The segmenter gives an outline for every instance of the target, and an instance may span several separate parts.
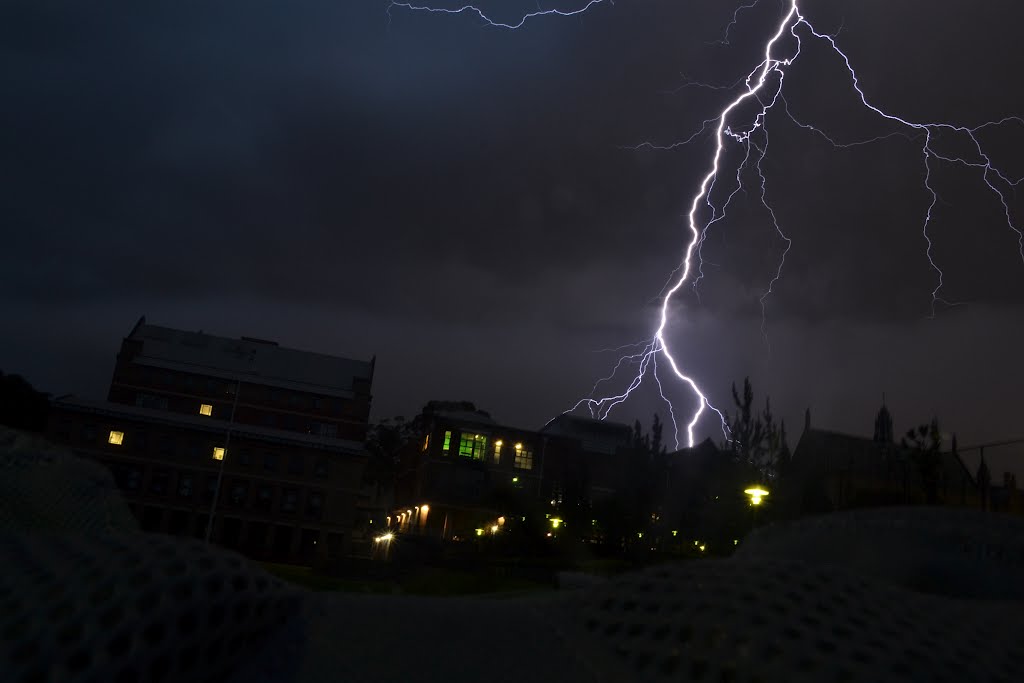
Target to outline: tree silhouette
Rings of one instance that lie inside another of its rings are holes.
[[[936,504],[938,500],[938,493],[941,463],[941,434],[937,419],[933,417],[929,424],[923,424],[909,430],[901,440],[901,447],[908,449],[910,458],[917,466],[920,474],[923,491],[928,504]]]

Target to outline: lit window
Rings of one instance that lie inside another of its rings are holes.
[[[124,436],[123,432],[111,430],[108,437],[108,443],[115,445],[122,445]]]
[[[442,449],[445,453],[449,452],[450,448],[451,435],[451,431],[446,431],[444,437],[443,447]]]
[[[423,451],[427,451],[429,448],[430,435],[428,434],[427,434],[424,441],[423,447]]]
[[[224,460],[226,453],[225,449],[222,447],[213,447],[213,459],[220,461]]]
[[[212,416],[212,411],[213,407],[209,404],[201,404],[199,411],[200,414],[206,416]]]
[[[460,456],[468,457],[479,460],[483,458],[487,444],[487,437],[479,434],[462,434],[460,439],[459,452]]]
[[[500,461],[500,455],[503,441],[499,439],[494,442],[494,463],[499,465]]]
[[[533,460],[532,451],[519,442],[515,446],[515,454],[514,467],[519,469],[530,470],[533,466]]]

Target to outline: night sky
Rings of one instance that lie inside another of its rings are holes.
[[[373,418],[414,414],[428,398],[470,399],[503,422],[536,428],[586,394],[617,358],[597,350],[644,339],[655,326],[658,293],[686,246],[685,212],[712,150],[708,136],[675,151],[630,150],[645,139],[663,145],[688,136],[735,94],[682,86],[687,78],[729,84],[755,67],[782,8],[770,0],[743,14],[727,45],[715,45],[739,0],[620,0],[579,17],[539,19],[514,32],[483,27],[477,18],[391,11],[385,0],[92,2],[8,0],[0,11],[0,205],[4,227],[0,258],[0,369],[20,373],[44,391],[104,397],[120,340],[143,313],[153,324],[278,340],[282,345],[359,358],[378,357]],[[761,335],[760,299],[783,247],[751,192],[709,237],[701,296],[681,295],[672,339],[681,358],[718,406],[730,408],[729,384],[750,374],[759,398],[768,392],[796,442],[807,405],[817,426],[868,434],[884,390],[899,432],[934,415],[964,443],[1023,435],[1024,265],[998,202],[973,171],[938,163],[934,259],[945,269],[944,297],[964,304],[928,317],[933,280],[920,227],[928,204],[920,145],[899,138],[840,152],[776,113],[767,120],[771,146],[764,164],[770,200],[794,245],[767,309],[770,351]],[[973,124],[1024,112],[1020,2],[947,0],[804,1],[803,11],[819,30],[838,33],[870,99],[902,117]],[[841,61],[809,41],[784,91],[793,114],[846,142],[899,130],[858,107]],[[1024,177],[1024,125],[1010,125],[983,134],[996,163],[1011,177]],[[646,389],[611,418],[628,421],[667,409]],[[537,7],[530,1],[494,0],[483,5],[508,21]],[[714,419],[703,421],[697,435],[719,436]],[[1024,225],[1024,201],[1010,207]],[[671,389],[687,409],[687,392]]]

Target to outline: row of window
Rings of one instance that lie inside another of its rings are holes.
[[[249,507],[256,511],[269,513],[275,510],[275,495],[278,499],[276,508],[280,512],[290,514],[302,513],[308,517],[318,519],[322,516],[324,500],[321,491],[305,491],[305,497],[297,488],[279,487],[269,483],[255,483],[242,479],[231,479],[222,489],[220,501],[227,506],[238,507]],[[159,496],[173,495],[180,499],[191,500],[196,494],[201,475],[185,471],[174,473],[167,470],[155,469],[150,473],[148,491]],[[119,463],[109,465],[114,473],[118,486],[128,492],[140,491],[143,480],[143,468]],[[208,503],[213,500],[217,485],[217,476],[206,474],[201,499]],[[301,506],[300,498],[305,498]]]
[[[183,388],[187,390],[202,390],[211,395],[224,395],[233,396],[236,390],[236,382],[159,370],[140,365],[140,374],[143,383],[153,386],[160,385],[170,388]],[[263,386],[247,384],[245,388],[246,397],[257,393],[261,399],[299,409],[326,410],[339,413],[344,412],[347,402],[343,399],[328,398]]]
[[[488,451],[488,436],[482,434],[460,433],[457,455],[477,460],[484,460]],[[515,442],[512,446],[514,453],[513,466],[518,469],[529,470],[533,468],[533,453],[529,446],[520,442]],[[493,443],[491,452],[494,464],[500,464],[502,451],[505,444],[502,439],[496,439]],[[442,455],[449,455],[452,449],[452,431],[444,431],[444,438],[442,446]],[[429,447],[429,435],[424,443],[424,451]]]
[[[306,459],[302,454],[292,453],[285,456],[277,452],[267,451],[261,454],[245,447],[232,448],[230,454],[221,446],[204,444],[197,440],[193,439],[186,442],[184,452],[192,458],[208,457],[219,462],[227,457],[237,455],[239,466],[261,466],[265,471],[272,472],[286,471],[290,474],[305,475],[307,466]],[[148,437],[145,431],[135,432],[129,435],[120,430],[109,430],[107,437],[107,444],[119,447],[131,447],[138,450],[145,450],[148,446]],[[170,457],[176,455],[179,450],[180,439],[165,434],[158,437],[157,448],[160,455]],[[328,478],[328,462],[326,458],[318,458],[313,463],[312,472],[313,476],[324,479]],[[82,438],[87,442],[95,442],[98,432],[95,424],[85,424],[82,429]]]
[[[330,423],[310,422],[298,416],[292,415],[279,416],[272,413],[265,413],[262,417],[261,421],[264,426],[275,428],[280,427],[309,434],[333,438],[337,437],[338,428],[336,424]],[[159,410],[168,410],[168,398],[139,392],[136,396],[136,406]],[[214,405],[201,402],[198,406],[198,414],[204,416],[214,416]]]

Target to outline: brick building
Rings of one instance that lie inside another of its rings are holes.
[[[52,401],[49,435],[80,454],[108,464],[144,530],[205,537],[212,507],[214,514],[211,540],[256,558],[289,563],[314,564],[342,557],[365,538],[358,511],[368,503],[362,482],[367,457],[363,443],[367,431],[374,361],[365,362],[284,348],[273,342],[248,338],[232,339],[150,325],[142,317],[125,339],[118,354],[107,402],[64,397]]]

